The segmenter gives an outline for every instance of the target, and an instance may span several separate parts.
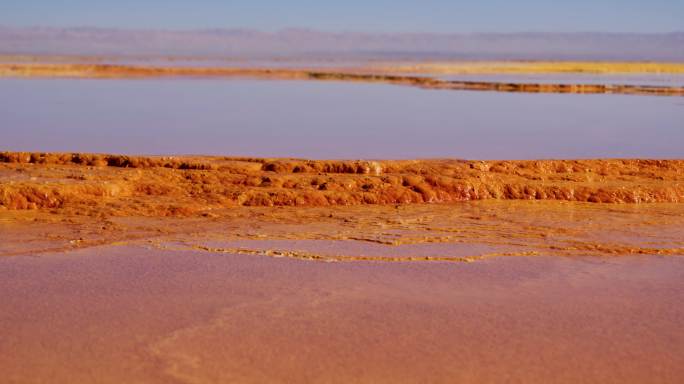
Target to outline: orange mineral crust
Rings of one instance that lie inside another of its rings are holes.
[[[113,155],[30,153],[0,153],[0,207],[11,210],[24,209],[44,209],[91,214],[161,216],[191,215],[211,209],[239,206],[317,206],[454,202],[477,200],[550,200],[601,203],[619,203],[684,202],[684,160],[560,160],[514,161],[416,160],[390,161],[341,161],[207,157],[133,157]]]
[[[684,160],[574,160],[506,161],[423,160],[409,161],[327,161],[209,157],[134,157],[111,155],[30,153],[1,153],[0,161],[0,228],[7,241],[0,243],[0,255],[39,253],[145,239],[161,249],[189,249],[218,254],[232,253],[329,261],[466,261],[500,255],[683,255],[684,240]],[[361,254],[353,252],[322,252],[320,243],[313,246],[297,243],[233,243],[242,240],[358,241],[391,246],[433,244],[475,245],[475,248],[419,249],[398,259],[396,254]]]

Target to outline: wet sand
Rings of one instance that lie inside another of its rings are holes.
[[[235,254],[207,254],[200,251],[163,251],[139,245],[93,248],[76,252],[0,258],[0,331],[0,366],[5,382],[123,382],[198,383],[221,382],[438,382],[676,383],[684,380],[684,308],[684,258],[647,256],[614,258],[504,257],[469,263],[326,263]]]

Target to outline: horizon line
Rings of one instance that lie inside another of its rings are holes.
[[[180,28],[119,27],[109,26],[81,25],[60,26],[50,25],[13,25],[0,23],[0,28],[7,29],[37,30],[41,29],[64,30],[88,30],[146,32],[205,32],[228,31],[241,31],[256,32],[264,34],[276,34],[290,32],[305,32],[327,34],[356,34],[379,35],[438,35],[442,36],[457,35],[520,35],[535,34],[558,35],[580,35],[584,34],[607,35],[663,35],[684,34],[684,29],[667,31],[641,32],[617,31],[582,30],[571,31],[533,30],[501,31],[455,31],[451,32],[441,31],[422,31],[418,30],[406,31],[377,31],[356,29],[331,30],[309,27],[297,26],[285,27],[272,30],[253,27],[236,26],[232,27]]]

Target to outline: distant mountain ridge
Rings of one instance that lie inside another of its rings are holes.
[[[341,58],[417,59],[528,60],[607,60],[684,61],[684,32],[656,34],[624,33],[599,33],[589,32],[567,33],[529,32],[521,33],[482,33],[462,34],[408,33],[325,32],[306,29],[289,29],[273,32],[244,29],[214,29],[181,31],[167,30],[132,30],[86,27],[63,28],[47,27],[0,27],[0,54],[94,55],[121,56],[171,56],[219,58],[332,57]]]

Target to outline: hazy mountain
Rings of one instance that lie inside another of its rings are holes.
[[[111,55],[188,56],[248,58],[290,56],[406,58],[518,59],[634,60],[684,61],[684,32],[661,34],[569,33],[543,33],[539,32],[500,34],[489,33],[463,34],[408,33],[390,34],[350,32],[333,33],[302,29],[290,29],[277,32],[265,32],[243,29],[221,29],[182,31],[160,30],[127,30],[96,28],[28,28],[0,27],[0,54],[62,54]]]

